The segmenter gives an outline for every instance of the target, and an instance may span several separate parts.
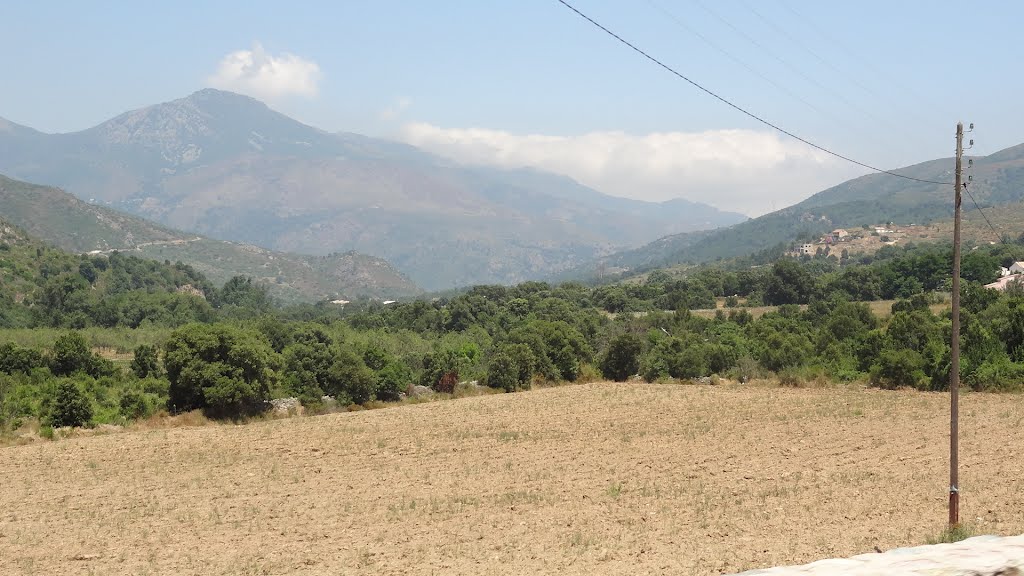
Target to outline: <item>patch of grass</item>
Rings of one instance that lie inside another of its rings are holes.
[[[612,484],[608,487],[607,492],[608,496],[616,500],[620,497],[622,492],[623,486],[621,482],[617,482]]]
[[[972,527],[964,524],[958,524],[954,526],[948,526],[936,536],[928,539],[927,544],[955,543],[977,535]]]
[[[497,434],[497,439],[501,442],[509,442],[517,440],[523,435],[517,431],[502,431]]]

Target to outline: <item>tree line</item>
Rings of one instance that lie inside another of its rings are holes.
[[[348,405],[398,401],[416,385],[451,394],[460,383],[471,381],[510,393],[539,383],[639,377],[650,381],[718,376],[742,381],[772,375],[792,384],[807,380],[866,381],[877,386],[940,390],[949,384],[950,312],[931,310],[949,281],[947,247],[890,248],[866,257],[782,258],[764,267],[703,266],[677,274],[657,270],[640,281],[600,286],[527,282],[514,286],[476,286],[452,297],[388,304],[364,300],[342,308],[328,303],[276,307],[262,286],[248,278],[235,278],[218,289],[189,267],[113,255],[102,263],[90,257],[59,258],[40,276],[27,317],[29,324],[67,329],[51,346],[33,348],[10,342],[0,345],[0,426],[10,428],[32,417],[52,426],[126,422],[162,410],[175,413],[199,409],[214,418],[243,418],[261,413],[272,398],[297,397],[311,411],[326,403]],[[1015,247],[1000,246],[972,251],[964,257],[962,378],[975,390],[1017,390],[1024,379],[1024,294],[1014,291],[1003,294],[982,288],[1008,259],[1016,258]],[[134,348],[130,361],[113,362],[93,353],[80,326],[165,326],[159,341]],[[888,316],[877,317],[862,300],[896,299]],[[103,313],[109,303],[144,302],[151,298],[163,305],[117,307],[116,323]],[[779,308],[757,317],[743,304],[774,304]],[[712,307],[723,297],[727,303],[710,318],[690,311]],[[196,299],[188,308],[176,308],[160,298]]]

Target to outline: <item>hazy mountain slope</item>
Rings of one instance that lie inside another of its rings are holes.
[[[83,252],[120,250],[159,260],[181,261],[192,266],[216,283],[221,284],[234,275],[248,275],[267,283],[275,296],[287,301],[302,300],[309,301],[338,296],[373,296],[387,298],[415,295],[420,291],[414,284],[384,260],[356,253],[332,254],[328,256],[305,256],[271,251],[247,245],[215,240],[181,232],[109,208],[88,204],[59,189],[25,183],[0,176],[0,215],[32,236],[71,252]]]
[[[820,192],[793,206],[732,226],[697,235],[683,234],[666,237],[638,249],[618,253],[579,269],[577,275],[591,275],[599,266],[632,268],[649,267],[688,262],[702,262],[715,259],[746,255],[783,242],[790,242],[800,236],[815,236],[838,227],[848,227],[892,221],[900,223],[925,223],[951,218],[953,210],[953,185],[926,184],[883,174],[873,174],[851,180]],[[970,190],[979,203],[990,207],[1024,201],[1024,143],[984,157],[974,157]],[[928,180],[953,182],[954,160],[950,158],[930,161],[897,170],[901,174]],[[965,196],[964,207],[973,209],[973,202]]]
[[[450,288],[454,284],[519,281],[565,269],[621,248],[637,246],[671,233],[712,228],[746,220],[742,215],[719,211],[707,205],[685,202],[649,203],[610,197],[563,177],[532,170],[504,170],[460,165],[406,145],[353,134],[331,134],[299,123],[248,97],[205,89],[186,98],[123,114],[91,129],[72,134],[47,135],[19,126],[0,131],[0,171],[28,180],[60,186],[84,199],[96,199],[178,228],[281,250],[318,254],[354,250],[386,258],[428,289]]]

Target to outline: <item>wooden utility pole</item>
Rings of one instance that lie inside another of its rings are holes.
[[[952,292],[952,323],[950,389],[951,412],[950,427],[950,477],[949,500],[949,527],[953,528],[959,524],[958,440],[958,398],[960,378],[960,277],[961,255],[961,195],[962,183],[963,125],[960,121],[956,129],[955,190],[954,233]]]

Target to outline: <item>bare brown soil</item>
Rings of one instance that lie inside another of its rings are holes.
[[[804,390],[760,387],[598,383],[349,413],[231,425],[122,432],[0,449],[0,574],[712,574],[920,544],[940,531],[946,519],[948,400],[944,394],[835,388]],[[1024,396],[966,394],[961,407],[963,516],[981,533],[1024,533]]]

